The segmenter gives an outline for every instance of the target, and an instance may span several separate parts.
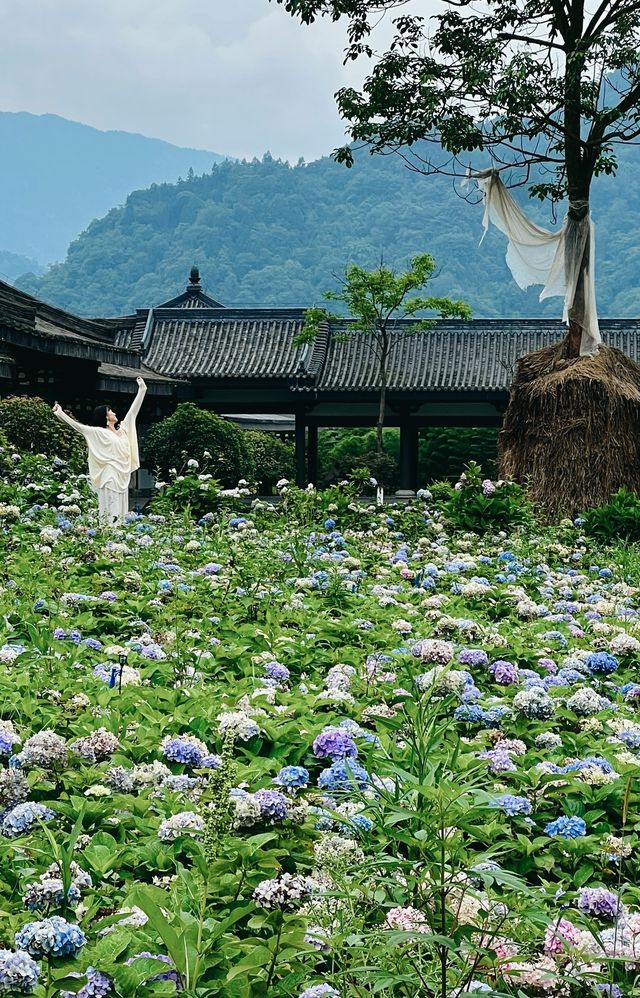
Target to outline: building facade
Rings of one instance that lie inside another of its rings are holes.
[[[363,336],[349,336],[348,322],[327,323],[312,345],[296,346],[295,338],[304,325],[304,308],[228,308],[204,292],[198,270],[193,267],[184,293],[156,306],[138,309],[134,315],[103,319],[83,319],[41,302],[0,281],[0,394],[35,394],[50,402],[58,401],[81,420],[99,401],[110,401],[117,412],[126,408],[135,393],[135,377],[142,374],[149,387],[141,428],[169,414],[180,401],[191,401],[250,426],[263,425],[272,432],[295,434],[297,482],[317,481],[317,429],[334,426],[374,426],[377,417],[378,395],[377,361]],[[518,357],[563,339],[566,329],[560,321],[543,319],[438,320],[430,331],[406,336],[407,323],[397,323],[388,381],[386,425],[400,427],[402,489],[416,489],[419,429],[428,426],[500,426]],[[604,340],[640,363],[640,319],[601,321]]]

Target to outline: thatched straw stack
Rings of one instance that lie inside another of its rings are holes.
[[[519,360],[499,441],[500,476],[523,484],[549,516],[572,516],[606,500],[622,485],[640,493],[640,366],[615,347],[603,346],[595,357],[567,358],[564,342],[526,355]]]

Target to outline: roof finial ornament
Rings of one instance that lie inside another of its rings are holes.
[[[189,280],[189,284],[191,288],[200,288],[200,276],[199,269],[195,264],[190,271]]]

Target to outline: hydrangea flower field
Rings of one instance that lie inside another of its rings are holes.
[[[524,525],[511,535],[455,532],[428,493],[403,506],[357,505],[346,490],[317,495],[284,486],[280,505],[234,499],[196,522],[185,515],[134,515],[116,532],[100,532],[82,489],[68,483],[53,501],[43,503],[32,489],[16,489],[16,503],[1,505],[0,642],[0,994],[146,997],[150,995],[300,998],[515,996],[632,996],[640,991],[640,897],[636,881],[640,755],[640,582],[630,550],[597,551],[569,521],[555,528]]]

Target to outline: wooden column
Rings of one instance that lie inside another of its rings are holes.
[[[314,424],[309,424],[307,435],[307,443],[308,453],[307,457],[308,471],[308,481],[318,487],[318,426]]]
[[[418,444],[418,427],[406,417],[400,424],[400,487],[397,494],[401,496],[414,496],[417,486]]]
[[[295,417],[295,455],[296,483],[300,488],[304,488],[307,484],[306,477],[306,428],[305,424],[304,413],[296,412]]]

